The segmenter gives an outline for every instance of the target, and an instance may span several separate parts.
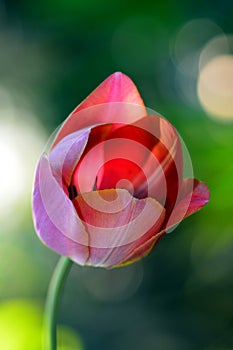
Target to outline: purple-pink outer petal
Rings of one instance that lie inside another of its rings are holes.
[[[52,171],[48,159],[46,155],[42,155],[37,168],[36,173],[33,196],[33,210],[34,222],[37,233],[40,238],[46,245],[60,254],[71,257],[73,260],[82,265],[86,262],[89,256],[88,245],[88,236],[71,202],[62,188],[52,174]]]
[[[84,150],[87,143],[90,132],[90,128],[86,128],[73,133],[68,135],[64,138],[53,148],[49,154],[49,160],[52,170],[53,174],[61,185],[63,183],[68,186],[70,184],[72,175],[75,168]]]

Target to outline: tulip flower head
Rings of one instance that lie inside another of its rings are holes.
[[[185,218],[203,207],[209,201],[209,192],[206,185],[192,177],[184,178],[184,150],[179,136],[175,128],[165,119],[155,113],[148,112],[136,87],[129,77],[121,73],[114,73],[99,86],[72,112],[59,129],[48,151],[42,154],[36,170],[33,195],[33,219],[38,236],[49,248],[81,265],[101,266],[108,268],[130,263],[147,255],[163,236]]]

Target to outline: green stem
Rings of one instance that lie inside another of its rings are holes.
[[[44,350],[57,350],[57,340],[56,321],[57,315],[58,303],[62,288],[70,269],[72,265],[72,261],[69,258],[61,256],[54,271],[49,287],[45,307],[45,327],[44,331],[45,333],[44,346]]]

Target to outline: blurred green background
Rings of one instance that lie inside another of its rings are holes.
[[[34,170],[39,156],[49,135],[66,117],[102,80],[115,71],[121,71],[129,75],[137,86],[147,106],[159,112],[176,126],[190,152],[195,176],[208,184],[211,191],[211,201],[203,210],[181,223],[174,233],[168,234],[147,258],[131,266],[111,271],[73,266],[65,287],[59,310],[59,324],[63,325],[59,331],[60,341],[59,350],[127,349],[204,350],[233,350],[233,344],[233,119],[233,1],[192,1],[114,1],[54,0],[33,2],[28,0],[0,1],[0,154],[1,158],[0,193],[0,348],[6,350],[40,350],[41,319],[47,287],[58,256],[42,245],[35,234],[31,217],[31,192]]]

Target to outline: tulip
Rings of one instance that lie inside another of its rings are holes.
[[[157,114],[148,112],[136,87],[129,77],[121,73],[114,73],[100,85],[72,112],[59,129],[48,151],[41,155],[36,171],[33,194],[33,218],[36,231],[39,237],[49,248],[81,265],[100,266],[110,268],[131,263],[147,255],[165,234],[188,216],[201,209],[209,201],[209,190],[205,184],[191,177],[183,179],[184,157],[181,140],[175,128],[165,119]]]

